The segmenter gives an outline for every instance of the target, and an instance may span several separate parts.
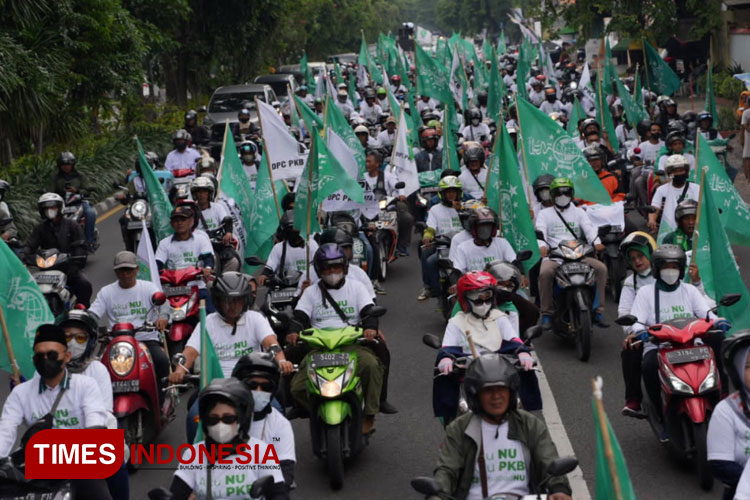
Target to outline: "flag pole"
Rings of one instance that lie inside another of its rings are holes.
[[[206,349],[205,345],[202,341],[202,345],[202,349],[205,355],[201,356],[201,382],[204,381],[208,374],[208,356],[206,355]],[[205,299],[201,299],[199,303],[199,308],[203,314],[199,315],[200,319],[201,329],[200,333],[201,335],[205,328],[204,320],[205,316],[205,311],[206,303]],[[199,383],[201,391],[205,387]],[[201,338],[201,341],[205,339]]]
[[[621,500],[623,499],[619,477],[617,473],[612,444],[610,438],[609,427],[602,402],[602,387],[603,383],[601,377],[597,375],[596,379],[592,379],[592,385],[596,411],[596,415],[601,431],[607,463],[612,479],[616,500]]]
[[[227,118],[225,122],[225,128],[222,147],[221,152],[221,162],[219,166],[217,177],[217,186],[216,191],[215,198],[218,199],[221,192],[221,180],[223,173],[223,167],[226,155],[225,151],[227,140],[227,135],[229,131],[229,119]],[[257,103],[256,108],[257,110]]]
[[[21,376],[10,338],[10,336],[6,322],[2,304],[0,304],[0,327],[1,327],[7,351],[8,358],[12,369],[12,377],[15,384],[21,384]]]
[[[306,277],[308,282],[310,279],[310,249],[309,238],[311,226],[312,184],[313,178],[312,165],[311,160],[308,160],[308,185],[306,217],[306,263]],[[318,155],[315,146],[315,141],[313,141],[311,145],[311,150],[310,155]],[[317,156],[314,156],[313,158],[317,166]],[[327,115],[327,109],[326,111],[326,117]]]
[[[271,163],[269,150],[266,146],[265,150],[266,158],[266,162],[269,174],[276,209],[277,213],[279,219],[281,219],[281,215],[279,207],[279,201],[274,182],[273,174],[271,168]],[[263,136],[264,136],[264,129],[257,96],[254,97],[256,108],[258,111],[258,118]],[[265,141],[266,145],[269,145],[268,141]]]
[[[400,110],[398,124],[395,137],[397,142],[398,140],[403,113],[403,106]],[[392,150],[392,155],[390,165],[391,168],[391,172],[393,172],[395,165],[395,157],[396,147],[394,146]]]
[[[518,104],[518,96],[515,96],[516,114],[518,119],[518,123],[521,141],[522,156],[523,160],[524,170],[527,182],[526,181],[527,198],[529,201],[533,201],[531,190],[530,192],[530,187],[533,182],[529,177],[524,141],[524,136],[522,124],[521,119],[521,115]]]
[[[653,92],[651,86],[649,75],[648,66],[648,60],[646,46],[646,40],[642,36],[642,49],[644,61],[644,68],[647,85],[649,91]]]
[[[698,203],[695,227],[693,234],[691,258],[690,265],[695,265],[696,255],[698,250],[699,230],[700,226],[701,214],[704,197],[705,179],[706,171],[708,170],[708,166],[704,166],[701,170],[701,174],[699,186],[700,190],[698,199]]]

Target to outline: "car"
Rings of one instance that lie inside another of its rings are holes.
[[[281,74],[272,74],[257,76],[253,81],[254,83],[261,84],[267,84],[272,87],[279,101],[283,105],[290,99],[289,88],[293,94],[298,86],[294,76],[290,74],[279,73]]]
[[[354,53],[342,53],[330,55],[327,59],[327,63],[331,64],[335,61],[342,65],[346,65],[350,63],[356,64],[358,60],[358,55]]]
[[[294,64],[292,65],[283,65],[278,68],[277,73],[292,74],[300,85],[305,84],[307,85],[309,91],[313,92],[317,82],[304,82],[304,77],[301,72],[299,64]],[[320,74],[325,74],[326,70],[326,63],[322,62],[309,62],[308,66],[313,74],[313,76],[316,80]]]

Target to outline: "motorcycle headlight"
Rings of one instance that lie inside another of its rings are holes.
[[[52,500],[72,500],[72,493],[67,489],[60,491],[56,493]]]
[[[135,201],[131,207],[131,214],[135,219],[141,220],[147,215],[148,211],[148,207],[146,203],[142,200],[137,200],[139,201]]]
[[[384,210],[386,208],[387,204],[387,203],[385,199],[379,201],[379,206],[380,210]]]
[[[679,393],[692,395],[694,393],[692,388],[673,373],[669,368],[665,367],[668,379],[668,383],[674,391]]]
[[[342,382],[343,374],[332,381],[325,381],[320,384],[320,388],[321,396],[331,398],[339,396],[341,392],[343,386]]]
[[[186,312],[185,305],[175,308],[173,308],[171,316],[172,320],[176,322],[183,321],[186,317]]]
[[[716,386],[716,377],[713,359],[711,362],[710,369],[708,375],[704,379],[699,387],[698,393],[700,394],[714,389]]]
[[[133,346],[127,342],[118,342],[112,346],[109,355],[109,363],[115,373],[120,376],[123,377],[129,374],[133,367],[135,359]]]
[[[57,255],[53,255],[45,259],[41,256],[37,256],[36,259],[37,267],[44,269],[48,268],[53,267],[57,259]]]
[[[574,274],[570,276],[570,281],[572,285],[577,285],[575,286],[583,285],[585,282],[585,276],[582,274]]]

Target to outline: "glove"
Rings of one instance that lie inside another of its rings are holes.
[[[518,356],[521,366],[524,371],[528,371],[533,369],[533,359],[530,354],[525,352],[520,352]]]
[[[649,336],[648,332],[645,330],[635,334],[635,340],[637,340],[645,342],[648,338]]]
[[[18,385],[26,381],[25,377],[22,375],[20,375],[20,383],[18,384],[16,384],[13,378],[10,378],[10,383],[9,381],[11,391]]]
[[[722,332],[726,334],[731,327],[732,327],[732,323],[729,321],[725,319],[722,318],[716,321],[715,321],[713,326],[718,329],[722,330]]]
[[[448,374],[452,373],[454,364],[452,359],[448,357],[444,357],[439,361],[438,366],[439,371],[444,375],[448,375]]]

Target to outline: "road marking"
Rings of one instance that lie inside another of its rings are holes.
[[[537,373],[543,404],[543,414],[552,439],[557,447],[558,452],[561,457],[575,455],[572,445],[565,430],[560,414],[553,395],[540,361],[535,351],[531,351],[539,369]],[[568,474],[568,478],[572,489],[572,498],[579,500],[592,500],[587,485],[583,477],[583,473],[579,465],[572,473]]]
[[[107,212],[103,214],[96,219],[97,224],[105,220],[124,208],[126,208],[124,206],[120,205],[118,205]]]

